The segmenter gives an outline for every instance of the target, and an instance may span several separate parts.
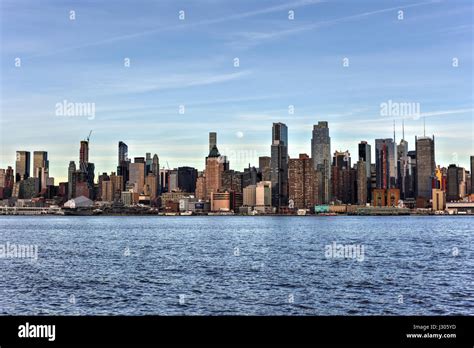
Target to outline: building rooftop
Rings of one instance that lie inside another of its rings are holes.
[[[208,156],[209,157],[220,157],[220,154],[218,150],[216,145],[213,145],[213,146]]]

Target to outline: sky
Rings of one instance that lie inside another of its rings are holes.
[[[118,141],[128,143],[130,158],[158,153],[161,167],[193,166],[202,171],[208,151],[208,133],[215,130],[220,153],[229,157],[231,169],[240,170],[249,165],[258,166],[258,156],[270,156],[272,122],[283,122],[288,126],[289,154],[292,158],[301,153],[310,153],[312,126],[320,121],[329,121],[332,150],[349,150],[354,164],[357,160],[357,144],[364,139],[374,147],[376,138],[392,138],[394,121],[397,144],[402,136],[402,119],[410,151],[415,149],[415,136],[429,135],[434,135],[436,163],[445,166],[453,163],[469,168],[469,156],[474,155],[473,50],[473,26],[474,6],[471,0],[395,1],[390,0],[332,1],[304,0],[210,0],[188,1],[181,0],[73,1],[1,0],[0,168],[14,167],[16,150],[48,152],[51,176],[58,182],[66,180],[69,161],[79,161],[79,144],[91,131],[89,160],[95,163],[96,173],[116,171]],[[95,114],[60,115],[57,107],[64,102],[87,103],[95,108]],[[421,113],[384,114],[380,105],[390,102],[418,106]]]

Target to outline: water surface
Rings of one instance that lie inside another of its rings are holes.
[[[457,216],[405,217],[259,217],[221,216],[203,217],[105,217],[1,216],[0,221],[0,243],[33,244],[38,246],[38,259],[0,258],[0,313],[18,315],[43,314],[86,315],[339,315],[474,315],[474,274],[473,247],[474,218]],[[364,260],[325,257],[325,247],[335,242],[343,245],[356,244],[364,247]]]

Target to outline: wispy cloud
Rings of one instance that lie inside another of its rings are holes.
[[[253,17],[270,13],[312,5],[324,2],[324,0],[300,0],[260,9],[212,19],[207,19],[196,22],[189,21],[189,20],[173,25],[160,26],[156,28],[124,35],[119,35],[96,41],[92,41],[86,44],[65,47],[58,50],[44,52],[40,52],[24,57],[27,59],[54,55],[68,51],[81,49],[104,45],[124,41],[171,31],[180,30],[192,29],[197,27],[221,23]]]
[[[433,4],[439,2],[438,0],[432,0],[423,2],[386,8],[372,11],[368,11],[352,15],[324,21],[320,21],[315,23],[310,23],[294,27],[294,28],[264,32],[246,31],[230,34],[233,39],[229,45],[245,48],[251,47],[266,41],[279,39],[288,36],[329,26],[345,22],[353,21],[367,18],[371,16],[383,13],[404,9]]]
[[[153,79],[144,80],[140,79],[136,80],[129,80],[125,83],[117,83],[113,82],[99,87],[101,90],[103,86],[111,94],[122,94],[141,93],[174,89],[180,89],[199,86],[203,86],[222,83],[242,78],[251,74],[251,70],[244,70],[239,72],[220,74],[177,74],[164,77]]]

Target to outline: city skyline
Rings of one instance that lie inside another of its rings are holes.
[[[95,168],[96,175],[105,172],[117,172],[117,164],[124,155],[122,151],[123,145],[127,148],[125,157],[133,162],[133,158],[144,158],[145,154],[153,153],[160,158],[160,169],[175,169],[179,167],[193,167],[200,171],[205,170],[206,164],[205,159],[201,158],[202,165],[193,166],[188,163],[179,163],[174,167],[168,167],[170,159],[162,158],[161,154],[148,150],[144,153],[136,153],[132,156],[127,152],[130,147],[123,139],[114,144],[116,153],[108,155],[113,158],[114,165],[110,168],[100,169]],[[269,143],[267,153],[258,154],[254,160],[252,156],[258,152],[242,150],[240,155],[238,150],[233,150],[233,154],[231,157],[219,150],[221,156],[225,156],[226,160],[230,162],[230,168],[234,170],[242,170],[250,165],[259,169],[259,157],[271,157],[271,143]],[[331,129],[329,130],[330,146],[330,161],[329,165],[331,168],[333,156],[340,152],[348,153],[350,157],[354,159],[353,165],[359,158],[360,144],[366,141],[371,148],[376,149],[377,141],[390,140],[394,138],[374,139],[362,139],[355,141],[355,145],[358,150],[353,153],[347,149],[340,148],[333,143],[331,136]],[[85,139],[80,140],[76,155],[71,154],[69,164],[72,160],[79,165],[84,152],[84,147],[87,142],[87,162],[95,164],[93,152],[94,148],[91,145],[92,140],[88,141]],[[29,177],[36,177],[32,154],[36,155],[45,153],[46,158],[52,159],[48,149],[38,150],[34,149],[21,149],[15,151],[15,156],[20,152],[24,157],[24,153],[29,153]],[[448,163],[439,163],[436,155],[435,160],[436,166],[447,168],[451,163],[469,170],[470,166],[470,159],[473,155],[469,155],[467,159],[459,160],[459,162],[467,162],[468,166],[464,167],[458,163],[454,162]],[[49,176],[55,178],[55,183],[62,182],[68,182],[67,171],[67,164],[63,169],[63,172],[58,176],[54,176],[49,170]],[[208,148],[212,142],[216,145],[215,138],[219,132],[208,132],[208,143],[204,140],[201,147]],[[400,138],[398,142],[394,144],[391,142],[391,146],[395,145],[395,149],[399,146],[402,139],[408,142],[408,150],[416,153],[415,148],[415,139],[411,142],[404,138]],[[241,158],[250,159],[252,160],[242,167],[236,167],[235,162],[239,163],[239,161],[231,161],[236,158]],[[309,151],[299,153],[295,156],[288,155],[289,160],[298,158],[300,154],[309,154],[309,158],[314,158],[311,154],[311,146],[310,147]],[[370,163],[375,165],[377,156],[376,152],[372,150]],[[327,121],[320,121],[313,126],[315,127],[323,123],[330,127]],[[15,159],[11,163],[6,165],[5,168],[9,166],[15,169]],[[291,131],[284,123],[280,123],[286,127],[287,137],[290,135]],[[420,136],[419,139],[435,137],[438,142],[435,134],[428,136]],[[287,149],[291,149],[291,143],[286,144]],[[48,171],[50,165],[50,161],[46,160]],[[436,141],[434,144],[435,154],[436,154]],[[223,147],[217,143],[217,149]],[[311,139],[310,137],[308,140],[311,145]],[[210,150],[204,150],[207,154]],[[212,141],[211,133],[214,137]],[[401,159],[397,155],[397,160]],[[54,158],[51,162],[54,162]],[[15,172],[15,176],[18,174]]]
[[[188,163],[179,163],[174,167],[168,167],[170,159],[164,158],[159,153],[155,153],[151,150],[148,150],[144,153],[135,153],[135,155],[129,155],[128,150],[130,148],[124,138],[114,144],[116,153],[108,155],[113,158],[114,165],[110,168],[100,169],[95,168],[96,176],[103,172],[117,172],[118,168],[117,165],[123,157],[132,160],[135,158],[144,158],[145,154],[153,153],[160,158],[160,169],[176,169],[179,167],[193,167],[200,171],[204,170],[206,166],[205,156],[200,159],[202,165],[193,166]],[[219,150],[219,155],[224,156],[230,164],[230,168],[234,170],[241,170],[248,168],[249,164],[253,167],[259,168],[259,157],[271,157],[271,143],[269,143],[267,153],[258,154],[254,160],[252,157],[255,153],[243,149],[240,155],[234,150],[234,154],[230,157],[225,153]],[[360,149],[360,144],[366,142],[371,148],[376,149],[377,141],[389,140],[393,138],[375,139],[362,139],[355,141],[356,146],[358,150],[354,154],[347,149],[345,150],[335,145],[331,137],[331,129],[329,129],[330,148],[335,147],[329,151],[330,157],[330,161],[329,165],[331,168],[333,156],[340,152],[348,153],[353,160],[353,165],[359,159]],[[81,156],[83,156],[85,143],[87,143],[87,161],[95,164],[94,155],[90,156],[93,151],[93,146],[85,139],[81,139],[77,148],[76,155],[71,154],[69,164],[72,160],[79,165],[81,162]],[[21,153],[23,157],[25,152],[29,154],[29,176],[35,176],[35,169],[31,154],[41,154],[45,153],[46,158],[51,159],[48,149],[39,150],[33,149],[24,149],[20,150],[16,150],[14,154]],[[208,132],[208,143],[204,140],[201,147],[210,149],[203,152],[209,153],[212,142],[218,149],[222,147],[215,140],[219,132]],[[467,159],[460,160],[459,163],[464,161],[469,164],[465,167],[456,162],[446,163],[439,163],[436,155],[434,159],[436,166],[447,167],[452,164],[469,170],[472,155],[469,155]],[[49,170],[49,176],[54,178],[56,184],[60,182],[68,182],[67,169],[67,165],[65,165],[60,176],[54,176]],[[234,155],[239,158],[253,159],[242,167],[238,167],[234,164],[240,161],[232,161]],[[402,139],[408,142],[408,150],[416,153],[415,148],[415,139],[413,139],[412,146],[410,146],[411,142],[404,138],[400,138],[395,147],[399,146]],[[309,158],[314,158],[311,154],[311,146],[309,151],[300,153],[295,156],[288,155],[288,159],[296,159],[302,154],[309,154]],[[370,157],[371,161],[368,163],[376,164],[377,153],[373,150]],[[281,123],[286,129],[286,138],[290,135],[291,131],[285,124]],[[327,127],[331,125],[324,121],[319,121],[314,127],[323,124]],[[438,140],[434,134],[429,136],[423,136],[417,138],[419,139],[435,137],[437,142]],[[6,165],[5,168],[10,166],[15,169],[15,160]],[[284,146],[288,149],[292,148],[290,141]],[[48,170],[51,162],[46,160]],[[435,155],[437,150],[435,141],[434,145]],[[312,141],[310,137],[309,140],[310,146]],[[125,145],[126,150],[122,150]],[[401,159],[397,155],[397,160]],[[15,170],[15,176],[17,175]]]
[[[319,119],[328,121],[331,128],[332,150],[349,151],[354,157],[360,140],[367,140],[375,151],[373,139],[393,138],[393,121],[396,121],[397,145],[401,136],[401,123],[403,118],[410,151],[415,148],[415,136],[423,136],[426,117],[426,134],[436,136],[436,162],[445,166],[453,163],[469,169],[469,157],[473,152],[472,53],[472,4],[460,0],[455,8],[449,1],[408,2],[404,1],[370,2],[358,4],[306,0],[255,4],[245,0],[230,7],[207,1],[202,4],[162,2],[158,4],[144,2],[133,8],[124,2],[90,5],[46,2],[36,6],[33,2],[2,2],[2,84],[0,169],[13,164],[16,150],[48,151],[50,175],[60,181],[67,181],[67,164],[75,157],[77,144],[93,129],[91,141],[91,161],[95,163],[97,173],[115,169],[116,142],[123,141],[129,145],[131,158],[150,152],[156,153],[173,168],[183,164],[203,170],[207,149],[203,141],[209,131],[218,131],[220,139],[220,152],[224,154],[244,149],[253,154],[251,165],[258,166],[258,156],[270,156],[268,127],[273,122],[284,122],[289,128],[288,150],[291,158],[297,158],[300,153],[311,153],[311,128]],[[56,105],[63,102],[94,103],[94,117],[56,115]],[[382,116],[381,103],[417,103],[420,112],[407,116]],[[230,159],[232,168],[241,169],[248,165],[248,158],[241,162]],[[132,14],[141,20],[133,23],[127,20]],[[70,19],[70,10],[75,10],[75,20]],[[185,20],[179,18],[181,9],[185,11]],[[21,66],[15,66],[16,58],[21,58]],[[289,11],[294,11],[294,20],[289,19]],[[129,67],[124,66],[124,59],[129,59]],[[31,31],[32,22],[39,29]]]

